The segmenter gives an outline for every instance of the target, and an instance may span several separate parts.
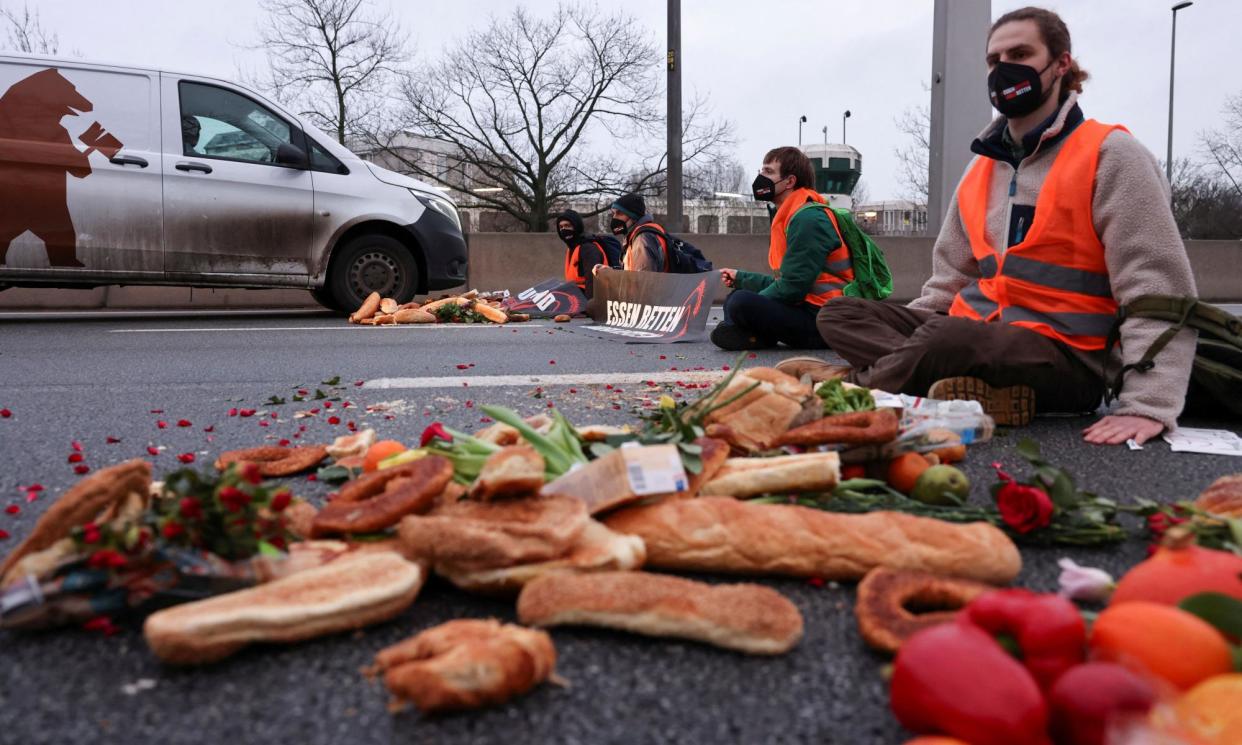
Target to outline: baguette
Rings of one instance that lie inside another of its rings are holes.
[[[360,323],[373,317],[380,307],[382,298],[378,292],[372,292],[363,302],[359,308],[349,318],[350,323]]]
[[[393,618],[412,603],[425,581],[425,568],[389,552],[342,557],[323,566],[300,572],[259,586],[169,608],[150,615],[144,624],[144,635],[153,652],[164,662],[176,664],[199,664],[217,661],[254,642],[294,642],[377,623]]]
[[[1015,545],[1001,530],[987,523],[954,524],[934,519],[889,512],[838,514],[801,506],[754,504],[724,497],[703,497],[693,500],[679,500],[621,510],[604,521],[611,529],[643,538],[647,549],[647,566],[662,569],[824,578],[828,580],[857,580],[877,566],[925,571],[999,584],[1010,583],[1021,569],[1021,558]]]
[[[884,408],[877,410],[839,414],[828,416],[790,430],[777,438],[774,444],[778,446],[791,445],[808,446],[830,444],[885,444],[898,437],[899,419],[894,409]]]
[[[468,306],[488,320],[498,324],[504,324],[509,320],[507,313],[484,302],[475,301]]]
[[[819,452],[768,458],[734,458],[727,460],[713,479],[704,485],[700,493],[704,496],[733,496],[739,498],[771,493],[794,492],[832,491],[840,481],[839,456],[834,452]]]
[[[408,309],[399,309],[393,316],[396,323],[401,324],[412,324],[435,323],[437,319],[434,315],[424,310],[417,308],[410,308]]]
[[[529,691],[552,675],[556,660],[556,652],[548,633],[509,624],[502,625],[494,619],[457,619],[432,628],[377,653],[374,667],[367,671],[371,675],[383,673],[385,685],[395,698],[390,710],[397,711],[409,700],[425,715],[440,711],[466,709],[498,704]]]
[[[422,306],[421,310],[430,313],[442,306],[450,304],[456,304],[462,307],[471,301],[458,297],[448,297],[428,303]]]
[[[521,623],[538,626],[575,625],[601,626],[652,636],[684,638],[752,654],[780,654],[791,650],[803,636],[803,619],[797,608],[776,590],[755,584],[711,585],[671,576],[636,572],[603,572],[583,575],[559,572],[545,575],[527,584],[518,599],[518,616]]]
[[[395,314],[399,308],[397,301],[391,298],[382,298],[379,306],[381,312],[387,315]]]

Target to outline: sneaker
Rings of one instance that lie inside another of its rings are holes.
[[[763,349],[766,345],[760,343],[756,335],[750,334],[733,324],[719,323],[710,334],[710,340],[721,349],[728,351],[739,351]]]
[[[941,400],[970,400],[979,402],[987,414],[992,417],[997,425],[1019,427],[1029,424],[1035,413],[1035,394],[1033,389],[1025,384],[1005,387],[994,387],[979,378],[962,376],[942,379],[932,384],[927,393],[927,398]]]
[[[833,379],[845,378],[852,368],[847,365],[837,365],[826,362],[820,358],[807,356],[787,358],[776,365],[775,369],[801,380],[806,379],[813,383],[818,383]]]

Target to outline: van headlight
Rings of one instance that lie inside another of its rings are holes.
[[[422,192],[411,190],[411,192],[425,207],[436,211],[451,220],[460,231],[462,227],[460,217],[454,205],[447,199],[443,197]]]

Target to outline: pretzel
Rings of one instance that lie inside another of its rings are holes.
[[[453,474],[452,462],[440,456],[430,455],[401,466],[378,471],[346,484],[334,500],[317,513],[312,523],[311,533],[314,538],[337,533],[363,533],[379,531],[394,525],[407,515],[426,511],[448,484]]]
[[[327,448],[318,444],[291,448],[274,446],[267,446],[222,452],[215,463],[215,468],[222,471],[233,463],[253,463],[258,466],[260,475],[264,477],[275,477],[288,476],[310,469],[322,461],[327,455]]]
[[[902,643],[917,631],[952,620],[958,610],[979,595],[996,588],[976,581],[923,572],[896,570],[879,567],[869,572],[858,585],[855,611],[861,633],[867,644],[876,650],[895,654]],[[922,613],[912,611],[911,606],[941,609]]]
[[[790,445],[816,445],[841,443],[852,444],[882,444],[893,440],[897,437],[899,421],[895,411],[887,408],[872,411],[847,413],[829,416],[788,431],[775,440],[775,446]]]

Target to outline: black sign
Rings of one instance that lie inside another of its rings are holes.
[[[714,293],[719,283],[719,273],[683,274],[600,270],[594,281],[594,294],[588,306],[588,314],[597,324],[574,328],[575,332],[582,331],[604,338],[614,338],[630,343],[667,343],[703,340]]]
[[[529,314],[533,318],[550,318],[560,315],[578,315],[586,312],[587,298],[575,284],[561,279],[554,278],[543,281],[532,287],[505,301],[503,307],[508,312]]]

